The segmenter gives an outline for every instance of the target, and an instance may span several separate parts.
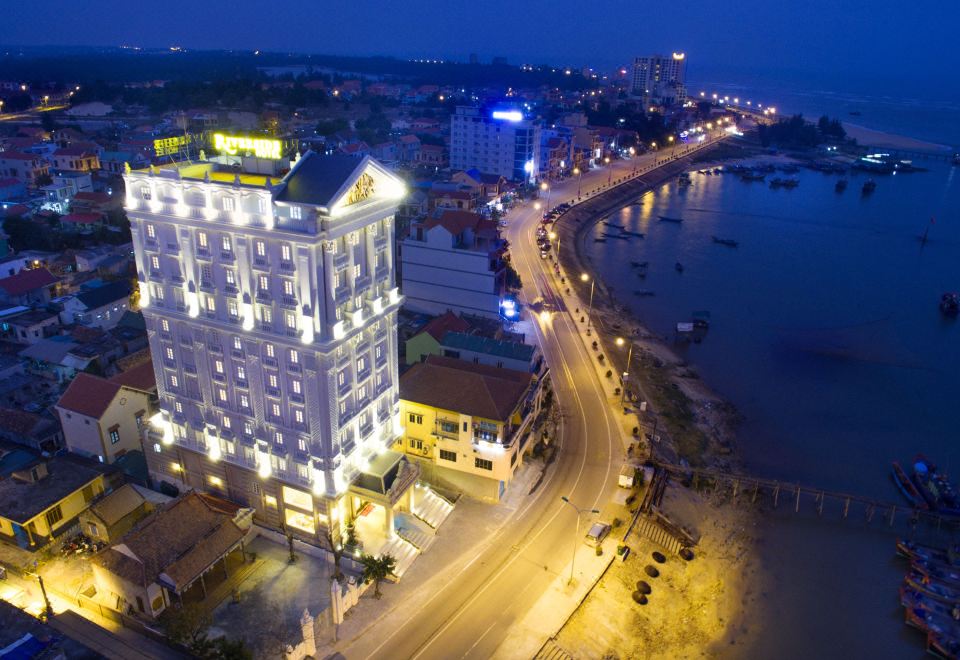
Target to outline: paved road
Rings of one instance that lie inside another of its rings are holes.
[[[542,485],[500,532],[498,540],[459,575],[439,590],[425,606],[409,613],[409,621],[399,629],[380,635],[372,630],[343,653],[349,658],[487,658],[492,656],[506,636],[511,625],[521,620],[559,574],[569,569],[569,557],[576,518],[574,511],[559,499],[564,494],[580,507],[602,509],[615,489],[618,469],[623,457],[619,423],[570,314],[562,311],[551,314],[548,320],[533,319],[536,336],[552,374],[556,398],[564,412],[557,459],[549,469]],[[541,213],[530,204],[511,212],[506,236],[511,243],[512,261],[525,285],[520,301],[527,303],[546,297],[560,302],[546,267],[554,262],[540,259],[533,235]],[[668,155],[662,152],[612,164],[613,175],[606,168],[584,173],[581,188],[586,192]],[[576,197],[578,182],[575,178],[556,184],[550,192],[551,206]],[[429,552],[420,561],[430,561]]]

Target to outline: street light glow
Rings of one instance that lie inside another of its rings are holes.
[[[625,340],[621,337],[617,337],[615,341],[616,345],[619,346],[623,346]]]
[[[580,277],[581,281],[586,282],[590,280],[590,278],[588,274],[584,273],[582,273]]]

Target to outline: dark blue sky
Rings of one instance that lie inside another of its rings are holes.
[[[930,89],[944,83],[956,88],[960,58],[953,43],[960,20],[960,4],[953,0],[774,0],[750,2],[706,0],[662,2],[558,0],[530,2],[521,0],[443,1],[426,0],[329,2],[322,0],[10,0],[4,3],[7,17],[0,29],[0,43],[31,44],[182,46],[193,48],[237,48],[351,54],[384,54],[405,57],[451,57],[463,60],[473,51],[485,58],[501,54],[513,62],[527,61],[611,66],[641,53],[681,50],[688,52],[691,77],[702,80],[728,79],[744,73],[759,74],[783,71],[836,85],[851,79],[896,92],[914,75],[923,77],[914,84]]]

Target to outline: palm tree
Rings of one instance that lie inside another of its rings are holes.
[[[376,557],[372,555],[364,554],[360,557],[360,561],[363,566],[363,572],[362,576],[365,584],[374,581],[375,587],[375,598],[379,599],[381,597],[380,586],[381,581],[385,579],[394,572],[396,565],[396,560],[392,555],[386,554]]]

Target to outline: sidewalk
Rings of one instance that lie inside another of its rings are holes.
[[[508,634],[492,657],[499,660],[513,660],[517,658],[534,658],[546,641],[557,635],[582,602],[589,594],[616,557],[617,541],[610,534],[602,545],[603,555],[597,556],[593,548],[584,544],[578,547],[573,580],[570,584],[570,570],[565,570],[555,578],[552,584],[529,610],[524,618],[510,627]]]

